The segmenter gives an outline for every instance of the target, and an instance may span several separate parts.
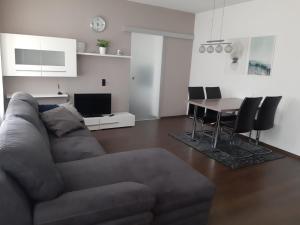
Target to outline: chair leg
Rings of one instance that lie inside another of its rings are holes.
[[[252,129],[249,133],[248,142],[251,143],[252,131]]]
[[[234,145],[234,138],[235,134],[233,133],[231,133],[230,140],[230,145]]]
[[[259,145],[260,136],[261,132],[259,131],[257,131],[256,136],[256,143],[254,144]]]

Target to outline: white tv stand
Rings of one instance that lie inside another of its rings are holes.
[[[135,126],[135,117],[133,114],[126,112],[121,112],[119,113],[115,113],[114,112],[112,116],[109,115],[105,115],[101,117],[92,117],[84,118],[84,121],[89,130],[98,130],[116,128],[126,127],[130,127]]]

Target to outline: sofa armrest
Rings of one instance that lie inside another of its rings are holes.
[[[148,187],[142,184],[131,182],[124,182],[77,191],[65,193],[59,197],[53,200],[36,204],[34,211],[34,225],[64,225],[68,224],[77,225],[85,225],[96,224],[101,222],[138,214],[150,211],[153,207],[155,202],[155,198]]]

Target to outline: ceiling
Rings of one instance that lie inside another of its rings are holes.
[[[127,0],[130,1],[145,4],[162,7],[172,9],[188,12],[192,13],[196,13],[210,10],[214,8],[214,0]],[[226,5],[230,5],[242,3],[242,2],[253,1],[251,0],[226,0]],[[225,0],[216,0],[216,7],[218,8],[223,7],[224,1]]]

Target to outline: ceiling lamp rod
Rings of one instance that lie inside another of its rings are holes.
[[[224,39],[222,39],[223,34],[224,20],[225,10],[226,4],[226,0],[223,0],[222,18],[221,21],[220,37],[218,40],[214,40],[212,39],[213,35],[213,31],[215,19],[216,4],[216,0],[213,0],[214,5],[213,6],[212,18],[210,36],[210,40],[206,41],[207,42],[200,45],[199,52],[201,53],[205,53],[206,51],[209,53],[217,52],[218,53],[222,53],[223,51],[223,45],[226,45],[224,49],[225,52],[227,53],[231,53],[233,49],[232,48],[232,43],[227,42],[226,43]],[[208,45],[207,49],[205,46],[207,46]],[[213,46],[216,45],[216,47]]]

